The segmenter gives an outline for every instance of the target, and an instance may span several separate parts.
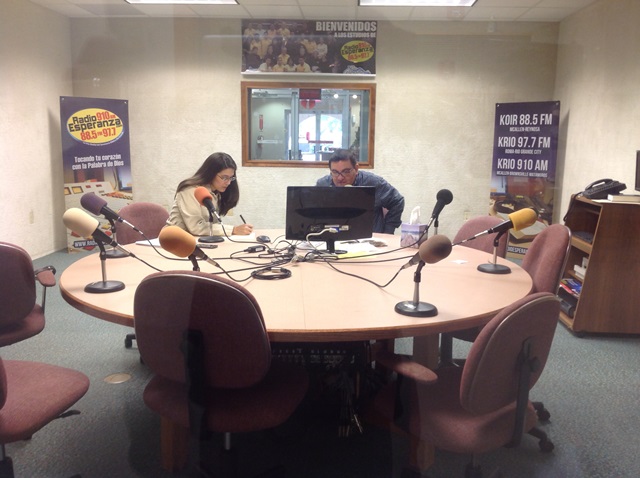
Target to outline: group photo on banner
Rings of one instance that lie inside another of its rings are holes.
[[[87,203],[88,195],[95,194],[98,198],[90,198],[89,204],[108,204],[109,208],[116,211],[133,201],[133,188],[131,170],[128,107],[127,100],[75,97],[60,97],[60,117],[64,178],[65,209],[76,208],[82,209]],[[95,241],[79,236],[75,231],[67,230],[67,247],[69,251],[92,250],[97,246]],[[101,230],[108,235],[113,235],[115,227],[101,216],[94,214],[99,222]]]
[[[489,213],[507,219],[509,214],[521,209],[530,208],[536,211],[538,218],[534,225],[521,230],[510,230],[507,251],[507,257],[521,259],[535,236],[552,222],[556,185],[555,181],[560,111],[560,101],[548,102],[504,103],[496,104],[492,172]]]
[[[253,73],[298,73],[375,75],[375,53],[377,29],[377,21],[342,21],[260,20],[242,20],[242,72]]]

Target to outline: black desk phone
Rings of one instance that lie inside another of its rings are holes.
[[[600,179],[589,184],[582,193],[583,196],[590,199],[606,199],[609,194],[617,194],[626,189],[626,185],[618,181],[611,179]]]

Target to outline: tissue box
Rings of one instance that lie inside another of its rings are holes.
[[[401,234],[400,245],[403,247],[412,247],[417,248],[420,246],[417,242],[422,234],[424,233],[427,227],[427,224],[414,224],[402,223],[401,228]]]

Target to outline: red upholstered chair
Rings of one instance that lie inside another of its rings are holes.
[[[533,282],[532,293],[545,292],[556,294],[569,254],[571,238],[571,232],[569,228],[560,224],[554,224],[547,227],[537,234],[531,243],[520,266],[530,274]],[[474,341],[481,328],[473,328],[450,333],[452,337],[462,340]],[[441,359],[441,363],[447,365],[445,361]]]
[[[45,318],[44,314],[46,299],[46,288],[56,285],[54,268],[50,266],[34,271],[32,260],[26,251],[20,247],[6,242],[0,242],[0,305],[0,346],[10,345],[38,334],[45,328]],[[36,280],[44,287],[40,304],[37,303],[36,290]]]
[[[143,398],[147,406],[160,415],[163,467],[168,470],[178,470],[186,464],[188,433],[200,438],[205,431],[224,434],[225,448],[221,456],[231,457],[230,434],[249,432],[272,428],[285,422],[295,410],[306,394],[308,379],[306,371],[292,364],[272,361],[270,344],[260,307],[253,296],[240,285],[225,278],[201,272],[171,271],[152,274],[144,279],[136,290],[134,302],[135,330],[141,358],[155,374],[144,390]]]
[[[158,237],[169,216],[168,211],[161,205],[149,202],[134,202],[121,208],[119,212],[120,217],[137,227],[145,235],[142,235],[127,225],[119,223],[116,230],[117,242],[121,245],[131,244],[137,241],[148,239],[154,239]],[[131,348],[135,339],[135,334],[127,334],[125,338],[125,348]]]
[[[158,204],[147,202],[135,202],[125,206],[120,209],[119,214],[121,218],[126,220],[138,228],[144,235],[142,235],[125,224],[118,223],[116,231],[117,241],[120,245],[130,244],[140,240],[157,238],[160,232],[165,225],[169,215],[168,211],[162,206]]]
[[[474,217],[466,221],[457,232],[452,242],[457,243],[470,238],[479,233],[494,227],[503,222],[499,216],[484,215]],[[464,243],[460,245],[487,252],[490,259],[494,252],[494,242],[496,238],[496,234],[488,234]],[[453,338],[457,336],[455,333],[442,333],[440,339],[440,362],[444,365],[453,363],[452,350]],[[508,240],[508,234],[504,234],[499,238],[496,252],[498,257],[505,258]],[[479,329],[471,329],[471,337],[477,335]]]
[[[529,390],[536,384],[545,366],[555,332],[560,303],[555,295],[548,293],[536,293],[519,300],[501,311],[484,327],[473,344],[463,367],[444,367],[437,370],[436,375],[424,367],[387,352],[375,359],[398,374],[403,380],[393,382],[381,391],[374,401],[368,416],[385,416],[391,419],[414,439],[429,443],[439,449],[462,454],[471,454],[473,458],[467,469],[467,477],[481,477],[477,455],[506,446],[517,446],[524,432],[540,438],[540,449],[551,452],[553,446],[544,433],[536,428],[537,416],[529,397]]]
[[[458,231],[452,241],[454,244],[470,238],[479,233],[501,224],[504,220],[498,216],[484,215],[471,218],[464,223]],[[493,254],[494,248],[494,241],[497,234],[488,234],[464,243],[460,245],[484,251]],[[498,244],[497,255],[503,258],[506,256],[507,240],[507,234],[503,234],[500,238]]]
[[[54,419],[66,416],[65,411],[79,400],[88,391],[89,381],[86,375],[74,370],[44,363],[21,361],[3,361],[0,357],[0,476],[7,478],[13,477],[13,465],[10,457],[6,456],[5,444],[27,439]]]

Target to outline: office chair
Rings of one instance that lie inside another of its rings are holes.
[[[135,202],[125,206],[120,209],[119,214],[121,218],[126,220],[138,228],[144,235],[142,235],[125,224],[118,224],[116,232],[117,242],[121,245],[125,245],[146,239],[153,239],[158,237],[160,232],[165,225],[169,215],[168,211],[162,206],[158,204],[147,202]]]
[[[528,272],[532,279],[533,284],[531,293],[546,292],[556,294],[561,279],[569,256],[571,237],[571,232],[569,228],[560,224],[552,224],[536,235],[525,254],[521,264],[522,268]],[[474,328],[451,333],[452,337],[468,341],[474,341],[481,328]],[[550,414],[541,402],[534,402],[539,418],[544,421],[549,420]]]
[[[479,233],[494,227],[503,222],[499,216],[484,215],[471,218],[464,223],[456,234],[452,242],[455,243],[468,239]],[[454,334],[450,333],[442,333],[440,339],[440,363],[443,365],[451,365],[453,362],[452,350]],[[488,254],[493,255],[494,247],[495,234],[487,234],[460,245],[487,252]],[[499,239],[497,249],[497,256],[502,258],[506,257],[506,252],[508,240],[508,234],[503,234]],[[477,336],[477,330],[473,329],[473,330]]]
[[[230,280],[202,272],[171,271],[152,274],[144,279],[136,290],[134,301],[135,329],[141,357],[154,374],[144,391],[143,398],[149,408],[160,415],[163,468],[176,472],[187,463],[188,432],[198,439],[206,438],[208,433],[221,433],[224,439],[222,462],[234,472],[236,466],[231,445],[231,434],[270,429],[283,423],[291,416],[306,394],[309,380],[306,372],[295,365],[271,360],[271,347],[260,308],[254,297],[244,288]]]
[[[529,295],[502,310],[484,327],[473,344],[463,367],[442,367],[435,372],[388,351],[381,352],[375,359],[387,368],[397,373],[397,380],[388,385],[375,397],[369,416],[385,417],[408,434],[413,442],[424,441],[440,449],[463,454],[472,454],[472,459],[466,468],[466,478],[478,478],[483,475],[477,456],[504,446],[518,446],[523,434],[527,433],[539,439],[540,450],[548,452],[554,449],[546,434],[535,427],[538,419],[529,397],[529,391],[535,385],[545,366],[555,331],[560,307],[558,298],[547,292]]]
[[[119,212],[120,217],[137,227],[144,235],[144,236],[125,224],[119,224],[116,233],[117,242],[121,245],[129,244],[146,239],[154,239],[158,237],[162,229],[166,224],[169,214],[165,208],[158,204],[147,202],[134,202],[121,208]],[[125,348],[131,348],[135,339],[135,334],[127,334],[125,338]]]
[[[5,444],[28,439],[36,432],[56,418],[63,418],[80,412],[67,410],[86,394],[89,386],[89,378],[81,372],[45,363],[9,360],[5,361],[0,359],[0,476],[7,478],[14,477],[12,459],[6,455]]]
[[[34,336],[41,332],[45,326],[45,319],[46,289],[56,284],[55,273],[55,268],[48,266],[34,271],[32,260],[26,251],[20,247],[6,242],[0,242],[0,263],[2,267],[0,271],[0,316],[0,346],[6,346]],[[36,300],[36,280],[44,287],[40,304]]]

